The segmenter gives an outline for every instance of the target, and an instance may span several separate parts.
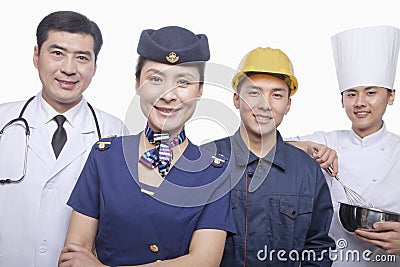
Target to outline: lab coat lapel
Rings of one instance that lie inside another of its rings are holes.
[[[29,137],[28,146],[37,156],[39,158],[50,168],[53,166],[55,161],[56,161],[52,147],[49,140],[48,134],[45,127],[39,124],[43,123],[39,114],[43,114],[40,110],[40,95],[38,95],[28,106],[26,111],[23,116],[28,122],[31,132]]]
[[[51,178],[61,171],[79,157],[87,151],[93,145],[96,140],[95,131],[95,126],[92,117],[91,113],[88,108],[86,102],[82,108],[82,111],[78,114],[78,118],[75,127],[71,133],[67,137],[67,141],[59,156],[57,160],[54,168],[50,177]]]

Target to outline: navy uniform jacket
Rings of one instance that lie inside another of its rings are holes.
[[[98,231],[95,242],[96,250],[101,263],[108,265],[135,265],[174,258],[187,254],[191,238],[194,231],[200,229],[218,229],[230,232],[235,232],[235,227],[229,203],[229,188],[223,188],[223,180],[227,178],[227,160],[222,158],[213,158],[210,153],[200,153],[199,148],[190,142],[182,155],[171,169],[162,184],[157,188],[143,185],[139,182],[137,176],[139,135],[102,140],[95,145],[79,178],[68,203],[76,211],[99,220]]]
[[[231,204],[238,234],[227,238],[225,249],[221,265],[225,267],[274,266],[299,266],[300,262],[304,266],[330,266],[329,249],[335,247],[334,241],[327,235],[329,229],[333,212],[329,189],[319,166],[311,157],[302,151],[284,142],[277,131],[277,145],[270,154],[261,159],[249,152],[238,131],[233,136],[218,140],[205,146],[209,149],[215,149],[220,153],[230,157],[229,163],[233,165],[232,170],[232,178]],[[303,250],[306,259],[301,262]],[[310,260],[308,260],[307,250],[310,250]],[[282,251],[278,257],[278,250]],[[315,253],[315,261],[312,253]]]

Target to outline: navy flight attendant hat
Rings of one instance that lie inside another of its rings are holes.
[[[196,61],[206,61],[210,59],[210,54],[207,36],[203,34],[198,34],[196,35],[192,32],[184,28],[176,26],[168,26],[155,30],[151,29],[143,30],[141,34],[137,49],[139,55],[147,59],[166,64],[177,64]]]

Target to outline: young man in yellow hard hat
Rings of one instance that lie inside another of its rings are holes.
[[[307,151],[323,164],[328,167],[332,162],[323,157],[333,152],[337,153],[339,161],[339,176],[345,185],[354,189],[374,204],[378,208],[400,213],[400,201],[399,192],[393,188],[398,183],[400,166],[400,137],[388,131],[383,120],[383,116],[388,105],[392,105],[395,97],[394,83],[400,44],[400,30],[394,27],[386,26],[375,26],[347,30],[339,33],[331,38],[339,87],[342,98],[342,104],[348,117],[352,123],[352,129],[327,132],[316,132],[310,135],[287,139],[301,142],[292,143]],[[347,202],[345,192],[339,183],[333,179],[328,179],[331,191],[335,214],[331,226],[330,234],[337,242],[346,245],[338,248],[333,266],[381,266],[383,261],[385,266],[400,266],[400,258],[388,257],[387,253],[400,255],[400,222],[381,222],[374,225],[375,231],[356,230],[354,235],[346,231],[340,223],[338,213],[340,207],[339,202]],[[321,149],[325,149],[325,153],[317,153]]]
[[[269,48],[256,48],[248,53],[239,64],[238,71],[232,81],[234,92],[233,101],[240,114],[241,124],[235,135],[206,144],[208,149],[215,149],[220,153],[230,157],[229,161],[232,167],[231,178],[231,203],[238,234],[227,238],[221,266],[266,266],[266,264],[293,266],[312,264],[316,266],[330,266],[329,250],[334,248],[334,242],[328,235],[333,211],[329,189],[318,163],[303,151],[285,143],[277,129],[291,105],[291,96],[297,91],[297,80],[294,76],[291,61],[281,50]]]

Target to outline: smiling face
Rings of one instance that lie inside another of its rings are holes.
[[[369,86],[371,87],[360,86],[344,91],[342,98],[342,103],[348,117],[352,122],[352,128],[356,134],[363,138],[378,131],[382,126],[382,118],[386,110],[387,105],[393,105],[395,94],[395,90],[387,90],[386,88]]]
[[[172,136],[176,136],[183,128],[185,124],[191,117],[195,110],[197,101],[202,96],[202,87],[199,83],[200,75],[197,67],[179,65],[173,66],[149,60],[146,60],[140,72],[140,77],[136,82],[136,91],[140,98],[140,103],[142,111],[147,118],[149,126],[156,132],[168,132]]]
[[[239,111],[242,125],[241,128],[241,132],[245,131],[250,140],[256,141],[264,137],[275,133],[276,127],[278,127],[282,121],[285,114],[290,110],[291,100],[289,97],[289,86],[282,80],[273,76],[265,74],[255,74],[244,80],[239,89],[239,95],[235,93],[234,96],[234,105]]]
[[[94,43],[93,37],[89,35],[57,31],[49,31],[47,40],[43,44],[39,52],[36,45],[34,52],[34,65],[38,70],[40,79],[43,86],[42,91],[42,95],[45,101],[51,105],[54,109],[60,113],[67,111],[78,103],[82,98],[82,94],[89,85],[96,71],[95,56],[93,47]]]

